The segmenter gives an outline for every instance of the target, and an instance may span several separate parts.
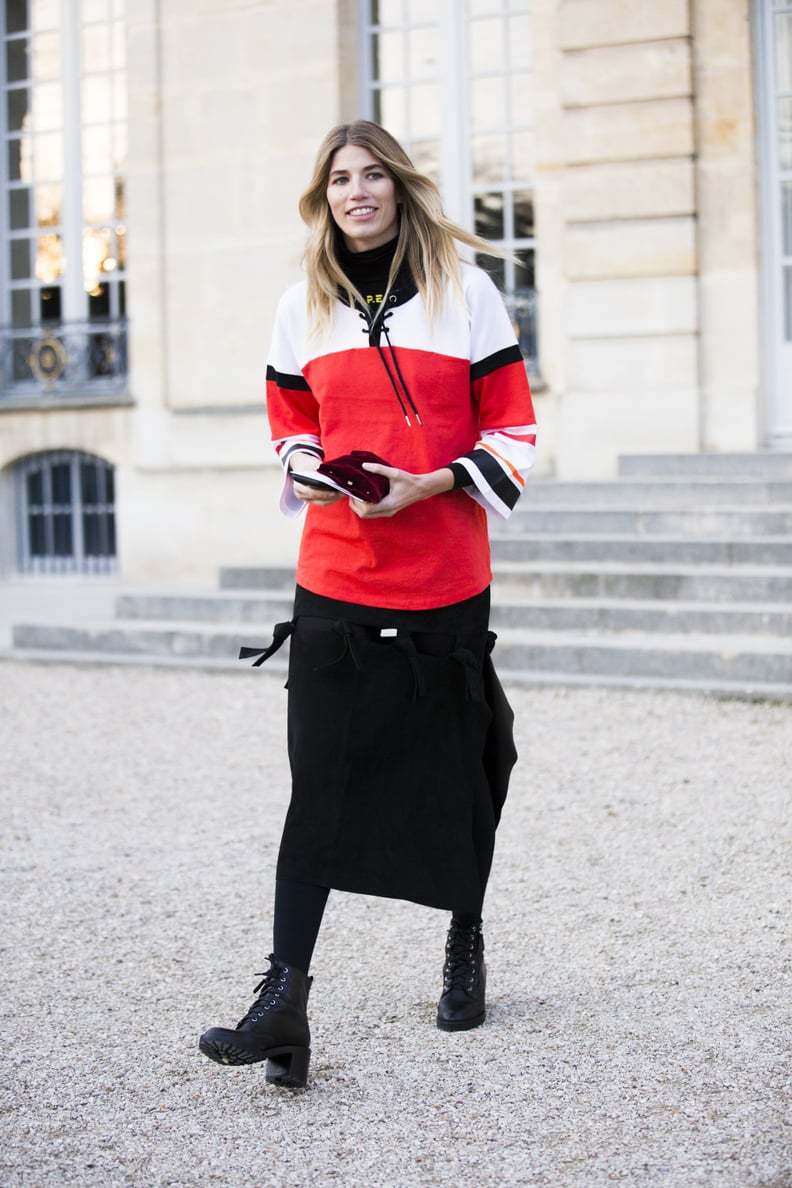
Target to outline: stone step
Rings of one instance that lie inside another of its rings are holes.
[[[216,627],[200,622],[141,622],[117,620],[111,623],[70,625],[34,624],[17,624],[12,627],[12,643],[15,651],[24,654],[43,652],[49,655],[64,653],[71,657],[100,658],[133,658],[154,663],[161,661],[190,663],[207,661],[230,667],[245,667],[238,657],[240,646],[267,646],[272,639],[271,624],[236,628],[228,626]],[[268,663],[271,667],[277,667],[274,656]],[[287,653],[284,649],[281,665]]]
[[[695,636],[669,635],[659,638],[638,632],[623,633],[606,639],[600,635],[569,632],[506,630],[499,635],[495,653],[497,666],[505,672],[562,672],[569,675],[641,678],[649,682],[655,678],[730,682],[746,686],[758,683],[792,687],[792,639],[783,640],[736,636]]]
[[[687,539],[672,537],[609,536],[596,534],[584,536],[551,536],[538,533],[516,533],[492,539],[492,558],[497,561],[516,560],[582,562],[628,562],[691,565],[749,565],[792,566],[792,538],[770,537],[748,540]]]
[[[618,472],[621,477],[673,476],[696,477],[751,478],[761,479],[772,478],[792,478],[792,453],[779,451],[762,451],[754,453],[647,455],[624,455],[618,459]]]
[[[493,628],[515,627],[551,630],[628,631],[792,636],[792,606],[785,604],[733,604],[585,598],[530,600],[500,600],[496,588],[491,617]],[[291,597],[263,592],[249,595],[223,592],[202,595],[126,594],[116,600],[116,614],[119,619],[135,622],[157,620],[163,623],[189,621],[194,623],[231,624],[242,633],[248,623],[259,630],[290,617],[292,609]]]
[[[129,593],[119,596],[115,603],[115,617],[124,620],[144,620],[214,622],[231,623],[241,625],[249,623],[275,623],[291,617],[293,601],[293,581],[292,588],[288,593],[262,591],[252,596],[220,590],[203,594]]]
[[[555,562],[495,561],[493,565],[493,593],[500,600],[569,598],[679,600],[687,602],[744,603],[776,603],[792,605],[792,567],[687,566],[607,563],[593,564]]]
[[[494,630],[514,628],[562,632],[600,632],[610,633],[631,632],[677,634],[763,636],[792,639],[792,607],[785,604],[722,604],[641,600],[580,599],[535,601],[492,601],[491,623]]]
[[[525,533],[575,536],[583,534],[655,536],[718,539],[754,538],[762,536],[792,537],[792,505],[775,507],[771,509],[734,506],[668,509],[559,506],[534,506],[527,497],[508,521],[493,527],[493,538]]]
[[[553,673],[565,680],[572,678],[596,684],[600,681],[653,685],[658,681],[708,687],[721,683],[749,695],[761,695],[765,687],[792,694],[792,641],[738,636],[690,637],[670,634],[660,639],[638,631],[613,636],[569,632],[505,629],[499,633],[495,660],[504,677],[548,679]],[[237,659],[240,642],[250,646],[269,643],[269,629],[237,632],[209,629],[206,624],[141,624],[120,622],[110,625],[53,626],[40,624],[18,625],[13,630],[13,643],[18,654],[121,662],[176,663],[245,669]],[[285,648],[267,663],[271,671],[282,671],[285,661]]]
[[[593,507],[662,508],[666,507],[697,508],[723,505],[760,507],[792,504],[792,479],[767,480],[736,478],[732,480],[702,478],[690,479],[671,476],[663,479],[650,477],[644,480],[628,478],[610,481],[570,481],[536,478],[529,479],[521,506],[555,505]]]

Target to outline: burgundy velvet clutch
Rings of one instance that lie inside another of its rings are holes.
[[[310,486],[333,489],[369,503],[378,503],[388,494],[390,485],[387,477],[363,470],[362,466],[364,462],[390,465],[371,451],[355,450],[347,454],[322,462],[316,471],[304,472],[293,471],[293,476],[296,481]]]

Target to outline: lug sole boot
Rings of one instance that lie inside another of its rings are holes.
[[[443,972],[443,992],[438,1004],[437,1025],[443,1031],[459,1031],[472,1029],[482,1024],[486,1016],[485,994],[486,990],[486,965],[484,959],[484,944],[481,924],[463,929],[452,922],[447,938],[445,962]]]
[[[259,996],[234,1029],[211,1028],[200,1037],[199,1046],[202,1053],[217,1063],[234,1066],[245,1065],[266,1061],[266,1081],[286,1088],[302,1088],[306,1086],[310,1057],[310,1033],[307,1016],[307,1000],[312,980],[301,971],[277,961],[270,955],[271,967],[253,991]]]

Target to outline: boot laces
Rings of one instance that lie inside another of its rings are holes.
[[[255,987],[253,993],[258,996],[245,1015],[237,1025],[237,1029],[242,1028],[245,1024],[257,1022],[278,1003],[285,988],[288,971],[288,967],[277,962],[270,956],[271,967],[267,972],[255,974],[261,979]]]
[[[444,993],[457,989],[472,993],[477,968],[475,956],[479,932],[477,927],[463,929],[452,925],[448,935],[446,946],[446,959],[443,972],[443,985]]]

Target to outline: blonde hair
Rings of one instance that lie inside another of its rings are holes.
[[[380,125],[365,119],[332,128],[320,146],[311,182],[300,198],[298,211],[309,230],[304,259],[307,274],[309,323],[318,331],[325,332],[329,329],[340,287],[351,304],[364,301],[363,297],[351,284],[341,267],[339,254],[343,244],[343,237],[332,216],[327,196],[329,177],[334,154],[349,143],[367,149],[393,178],[400,217],[397,247],[390,271],[388,289],[392,286],[402,264],[406,261],[425,304],[430,324],[442,308],[448,282],[464,304],[457,241],[484,253],[499,256],[503,254],[498,248],[454,223],[444,215],[439,191],[434,182],[416,169],[398,141]]]

